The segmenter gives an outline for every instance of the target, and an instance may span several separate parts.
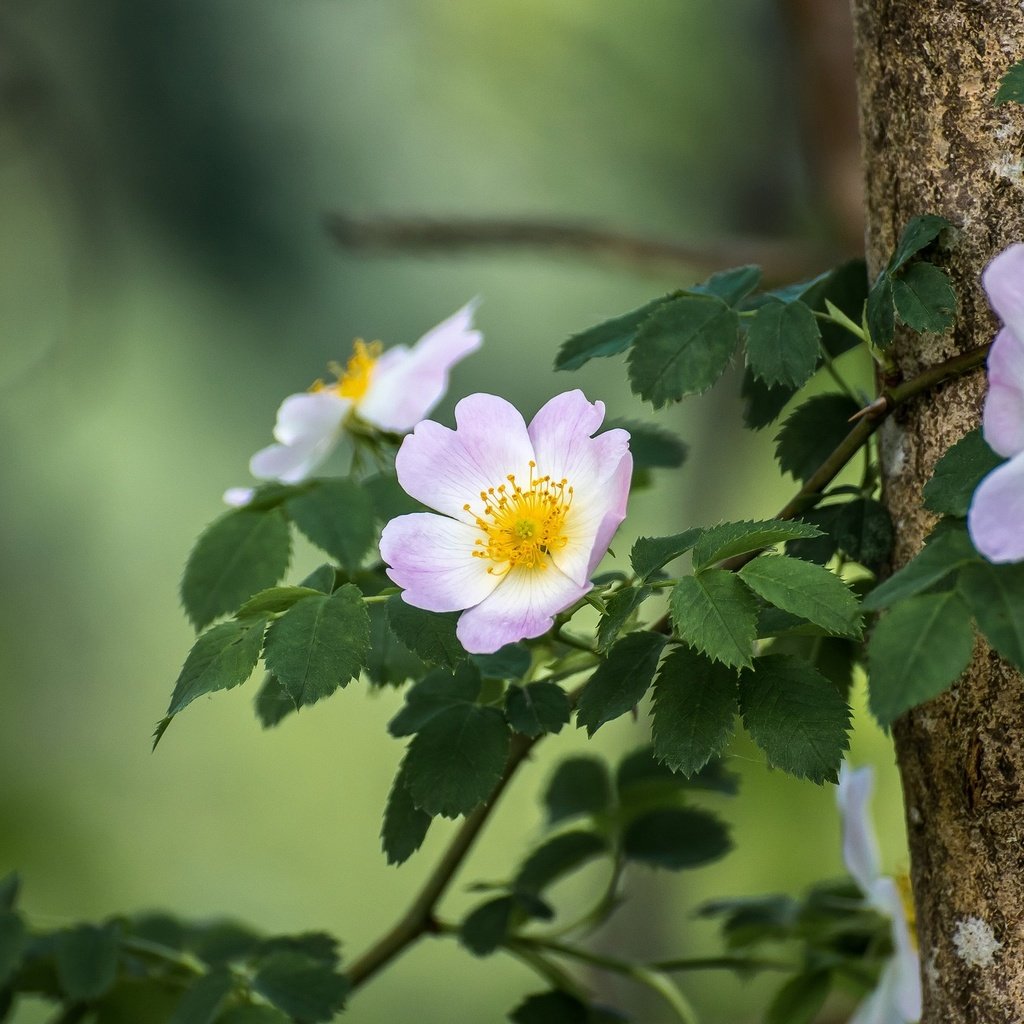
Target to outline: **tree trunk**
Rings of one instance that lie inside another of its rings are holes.
[[[961,230],[941,260],[950,273],[960,301],[955,330],[939,337],[898,333],[893,352],[900,374],[911,375],[934,362],[992,340],[996,326],[979,282],[984,265],[1010,242],[1024,240],[1024,180],[1022,176],[1023,108],[992,105],[1001,75],[1024,54],[1024,9],[1014,0],[853,0],[862,139],[868,209],[867,254],[872,276],[887,261],[902,226],[915,214],[942,214]],[[924,985],[924,1017],[927,1024],[1024,1022],[1024,680],[979,642],[972,665],[949,693],[901,717],[894,729],[897,757],[903,781]],[[934,519],[921,508],[921,491],[941,453],[978,422],[986,379],[981,371],[942,387],[898,413],[881,437],[884,495],[896,528],[895,568],[917,552]]]

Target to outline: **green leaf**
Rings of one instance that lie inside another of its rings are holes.
[[[1000,85],[993,102],[993,106],[999,106],[1009,102],[1024,103],[1024,60],[1012,65],[1000,80]]]
[[[883,617],[874,629],[868,649],[869,705],[881,725],[888,726],[905,711],[942,693],[965,669],[971,658],[974,640],[969,611],[958,594],[951,592],[916,596],[900,602]]]
[[[404,764],[408,777],[407,788],[414,804],[427,813],[451,818],[468,813],[489,797],[503,772],[507,757],[510,734],[502,713],[496,708],[462,704],[445,709],[422,728],[410,743]]]
[[[876,571],[887,562],[892,550],[893,536],[892,521],[886,509],[878,501],[868,498],[858,498],[838,506],[833,506],[836,510],[833,528],[835,544],[846,554],[849,559]]]
[[[430,815],[415,806],[408,791],[408,774],[404,761],[397,774],[388,797],[385,809],[381,834],[382,848],[389,864],[400,865],[421,847],[432,821]]]
[[[564,991],[555,990],[528,996],[509,1014],[509,1019],[516,1024],[592,1024],[593,1019],[587,1006],[577,998]]]
[[[952,325],[956,307],[956,297],[947,274],[930,263],[921,261],[912,263],[897,277],[893,279],[892,290],[896,311],[905,325],[919,332],[941,333]]]
[[[753,641],[756,635],[757,601],[745,584],[732,573],[718,569],[709,569],[695,576],[682,578],[672,591],[670,612],[676,631],[680,637],[713,660],[733,667],[750,666]]]
[[[995,650],[1019,669],[1024,669],[1024,564],[996,565],[981,560],[966,566],[958,576],[957,587],[977,621],[978,626]]]
[[[851,430],[850,418],[859,411],[857,403],[843,394],[823,394],[814,396],[795,410],[786,420],[776,438],[776,456],[783,471],[791,473],[796,479],[805,482],[816,472]]]
[[[267,632],[264,653],[264,662],[298,706],[308,705],[326,697],[358,675],[365,662],[369,648],[369,620],[361,592],[353,584],[345,584],[329,596],[305,597],[270,626]]]
[[[797,389],[781,386],[770,387],[755,377],[751,369],[748,365],[744,371],[741,389],[741,396],[744,402],[743,415],[744,426],[753,430],[760,430],[774,422],[788,403],[796,393]]]
[[[268,673],[255,699],[255,706],[257,717],[263,727],[268,728],[274,727],[290,714],[297,710],[296,704],[275,676]]]
[[[216,1024],[291,1024],[291,1019],[273,1007],[265,1005],[240,1005],[228,1009],[218,1018]]]
[[[762,269],[755,265],[745,265],[715,273],[705,281],[688,289],[692,293],[717,297],[730,306],[735,307],[757,289],[762,279]]]
[[[607,852],[607,841],[595,832],[578,830],[557,834],[531,853],[517,872],[514,883],[517,889],[537,894],[541,893],[551,884],[595,858]]]
[[[312,596],[316,597],[329,592],[305,586],[286,586],[269,588],[258,593],[243,604],[234,616],[238,619],[264,617],[285,612],[302,598]]]
[[[542,681],[528,684],[524,687],[511,686],[506,696],[505,715],[510,725],[518,733],[534,738],[546,733],[557,734],[571,717],[571,709],[566,693],[556,684]]]
[[[715,815],[703,810],[676,807],[655,809],[633,820],[626,829],[623,840],[623,852],[627,859],[654,867],[678,870],[707,864],[721,858],[732,848],[727,827]]]
[[[370,498],[376,521],[383,525],[398,516],[424,510],[425,506],[407,494],[393,473],[381,473],[363,480],[360,486],[365,489]]]
[[[840,762],[848,744],[850,709],[830,681],[801,659],[785,655],[767,655],[757,659],[754,668],[740,674],[740,706],[745,726],[757,745],[764,751],[771,765],[814,782],[837,781]]]
[[[456,626],[460,612],[446,613],[429,612],[409,605],[398,594],[387,602],[388,623],[397,638],[408,648],[429,664],[442,665],[453,669],[468,656],[456,636]]]
[[[301,583],[299,587],[315,590],[321,593],[331,594],[338,582],[338,575],[333,565],[325,563],[321,565],[307,576]]]
[[[479,668],[482,677],[500,680],[511,680],[521,678],[529,669],[532,662],[532,656],[529,648],[520,643],[507,644],[492,654],[472,654],[469,659]]]
[[[716,297],[697,295],[685,295],[661,305],[642,325],[630,352],[628,364],[630,384],[634,393],[653,404],[656,410],[689,394],[699,394],[715,383],[728,365],[738,341],[739,321],[737,312]]]
[[[474,955],[480,957],[488,956],[499,948],[510,932],[514,914],[517,908],[517,901],[513,895],[503,895],[480,904],[461,922],[459,929],[459,939],[462,945]]]
[[[694,547],[693,558],[694,570],[701,571],[715,563],[734,556],[772,546],[776,544],[803,538],[821,537],[821,530],[801,520],[766,520],[762,521],[746,521],[725,523],[706,529]]]
[[[187,615],[198,631],[221,615],[233,612],[253,594],[273,586],[283,577],[290,559],[291,543],[288,521],[279,507],[263,510],[243,508],[228,513],[209,526],[200,536],[189,557],[181,583],[181,598]]]
[[[370,651],[365,668],[366,674],[375,686],[400,686],[409,680],[422,677],[428,671],[422,660],[400,641],[391,629],[386,602],[367,604],[370,621]],[[367,585],[360,580],[360,588],[367,594]]]
[[[21,879],[17,872],[11,872],[0,878],[0,910],[13,910],[17,901],[21,884]]]
[[[620,419],[606,420],[605,429],[621,428],[627,430],[630,435],[629,447],[633,458],[634,470],[669,468],[677,468],[684,463],[688,452],[688,446],[673,434],[661,428],[645,423]]]
[[[863,609],[871,611],[881,609],[927,590],[964,566],[979,559],[964,528],[933,533],[920,553],[905,566],[867,595],[863,602]]]
[[[245,682],[255,668],[260,656],[267,619],[261,618],[253,620],[223,622],[213,627],[199,637],[187,657],[176,682],[167,713],[168,718],[175,716],[197,697],[216,691],[232,688]]]
[[[28,945],[28,933],[19,915],[10,910],[1,910],[0,915],[0,990],[5,986],[16,970]]]
[[[831,989],[832,981],[831,973],[826,970],[811,970],[797,975],[786,982],[777,992],[770,1005],[765,1018],[765,1024],[809,1024],[816,1019]]]
[[[694,528],[672,536],[652,538],[641,537],[634,543],[630,557],[634,572],[645,582],[667,564],[688,551],[698,542],[705,530],[699,528]]]
[[[233,978],[228,970],[218,969],[206,974],[202,975],[187,989],[174,1010],[167,1024],[213,1024],[233,988]]]
[[[824,565],[831,559],[836,552],[838,546],[834,535],[836,522],[841,506],[837,505],[827,505],[814,508],[801,513],[801,520],[819,530],[820,536],[786,542],[785,553],[794,557]]]
[[[641,326],[652,313],[671,299],[674,295],[668,295],[649,302],[643,306],[571,336],[560,348],[554,364],[555,370],[577,370],[592,358],[616,356],[632,345]]]
[[[390,734],[397,737],[415,734],[445,710],[462,705],[474,705],[481,691],[481,679],[479,671],[474,665],[464,664],[451,673],[444,669],[435,669],[408,691],[405,705],[389,723],[388,728]]]
[[[601,814],[609,808],[612,798],[611,783],[606,765],[598,758],[582,755],[568,758],[560,763],[550,781],[544,795],[548,824],[552,825],[574,817]]]
[[[867,326],[872,342],[880,348],[886,348],[893,340],[895,329],[895,310],[892,278],[887,271],[883,271],[876,280],[868,295],[866,310]]]
[[[922,215],[911,218],[903,230],[895,251],[887,267],[890,274],[895,274],[917,254],[925,250],[937,240],[943,231],[953,227],[952,223],[941,216],[933,215]]]
[[[734,717],[738,710],[736,675],[730,668],[715,663],[688,647],[679,646],[665,659],[654,686],[652,735],[654,756],[673,770],[691,776],[724,750],[734,731]]]
[[[597,649],[605,653],[616,641],[620,632],[632,618],[639,607],[654,592],[648,587],[637,587],[629,586],[619,591],[606,601],[605,611],[598,625],[597,638]]]
[[[863,258],[858,258],[847,262],[832,270],[824,273],[811,281],[796,286],[791,295],[787,297],[784,289],[773,293],[785,301],[794,301],[798,299],[813,310],[827,311],[827,303],[831,303],[857,324],[861,322],[865,303],[868,296],[868,284],[867,269]],[[859,345],[859,339],[847,330],[834,323],[826,321],[820,324],[821,344],[833,359]]]
[[[986,444],[980,428],[970,432],[948,450],[938,461],[932,477],[925,486],[923,493],[925,507],[934,513],[965,517],[975,490],[981,480],[1005,461]]]
[[[252,988],[285,1014],[301,1024],[315,1024],[332,1021],[334,1014],[342,1009],[349,987],[347,979],[332,968],[300,953],[284,951],[272,954],[261,962],[252,981]]]
[[[109,990],[116,980],[119,951],[120,929],[115,922],[104,926],[80,925],[58,934],[56,944],[56,964],[58,980],[63,991],[69,999],[76,1001],[94,1000]]]
[[[653,794],[677,793],[681,791],[696,790],[735,795],[738,791],[738,776],[723,770],[721,761],[713,761],[689,778],[673,771],[667,764],[656,759],[653,746],[648,744],[631,752],[622,759],[616,771],[616,784],[621,802],[625,804],[634,803]]]
[[[375,517],[372,497],[363,484],[349,479],[325,479],[316,481],[307,490],[289,500],[286,505],[288,513],[296,525],[311,542],[337,560],[339,564],[350,572],[356,572],[375,540]]]
[[[844,581],[826,568],[783,555],[761,555],[742,568],[738,574],[748,586],[770,604],[814,623],[832,634],[857,638],[862,631],[859,603]]]
[[[612,646],[607,656],[590,678],[577,703],[577,722],[580,727],[586,727],[589,735],[593,735],[600,726],[627,712],[641,700],[652,682],[662,650],[667,640],[663,635],[645,631],[638,631],[625,636]]]
[[[820,331],[812,311],[800,301],[785,303],[773,299],[761,307],[749,325],[746,344],[748,361],[754,375],[769,385],[802,386],[815,371],[821,354]]]

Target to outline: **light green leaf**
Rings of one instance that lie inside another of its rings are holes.
[[[919,332],[941,333],[952,325],[956,308],[956,297],[947,274],[930,263],[921,261],[910,264],[901,274],[893,279],[892,290],[896,311],[904,324]]]
[[[957,588],[965,600],[979,627],[995,650],[1019,669],[1024,670],[1024,564],[998,565],[981,560],[966,566],[958,575]]]
[[[819,537],[823,532],[816,527],[800,520],[766,520],[723,523],[705,530],[693,550],[693,563],[695,571],[702,571],[712,564],[737,555],[797,539]]]
[[[270,588],[259,592],[243,604],[234,615],[238,619],[268,616],[286,611],[302,598],[312,596],[322,596],[326,591],[304,586],[287,586]]]
[[[845,438],[852,428],[850,418],[859,411],[858,404],[844,394],[821,394],[811,398],[798,407],[786,420],[776,438],[776,456],[783,471],[791,473],[797,480],[806,481],[812,476]]]
[[[571,708],[566,694],[556,683],[542,682],[528,683],[525,687],[511,686],[506,694],[505,709],[506,719],[515,731],[534,739],[544,733],[557,734],[571,717]]]
[[[600,814],[610,806],[612,797],[611,782],[606,765],[599,758],[583,755],[565,758],[557,767],[547,787],[544,797],[548,823],[553,824],[578,816]]]
[[[375,517],[371,494],[363,484],[349,479],[324,479],[314,481],[310,487],[287,502],[286,508],[293,521],[311,542],[337,560],[340,565],[350,572],[357,572],[375,540]]]
[[[627,859],[654,867],[678,870],[700,866],[718,860],[732,848],[727,826],[714,815],[704,810],[677,807],[655,809],[635,819],[628,825],[623,838],[623,852]]]
[[[388,622],[396,637],[408,648],[429,664],[446,666],[453,669],[468,656],[456,636],[457,621],[461,613],[435,613],[416,608],[406,603],[398,594],[387,602]]]
[[[1019,61],[1012,65],[1000,80],[1000,85],[993,102],[993,106],[999,106],[1009,102],[1024,103],[1024,61]]]
[[[979,428],[970,432],[948,450],[938,461],[931,479],[926,483],[923,493],[925,507],[934,513],[965,517],[975,490],[982,479],[1004,461],[986,443]]]
[[[710,569],[691,577],[685,577],[673,588],[670,605],[670,614],[676,630],[680,637],[713,660],[734,667],[750,666],[753,642],[756,636],[757,602],[747,586],[733,573],[718,569]]]
[[[651,538],[641,537],[634,543],[630,557],[634,571],[639,578],[645,582],[660,569],[692,548],[704,532],[702,528],[694,528],[672,536]]]
[[[117,973],[120,936],[120,929],[115,922],[102,926],[80,925],[60,933],[56,942],[56,965],[58,979],[62,990],[73,1001],[94,1000],[109,990],[114,983]]]
[[[812,311],[800,301],[784,303],[777,300],[771,300],[759,308],[748,329],[746,342],[748,362],[755,376],[770,386],[777,385],[800,388],[815,371],[821,354],[820,331]]]
[[[653,679],[661,652],[667,640],[664,635],[639,630],[624,637],[612,646],[607,656],[590,678],[577,703],[577,721],[579,726],[587,728],[589,735],[593,735],[600,726],[629,711],[643,698]]]
[[[592,358],[613,356],[623,352],[632,345],[641,326],[653,312],[679,293],[675,293],[654,300],[636,309],[571,336],[560,348],[554,364],[555,370],[577,370]]]

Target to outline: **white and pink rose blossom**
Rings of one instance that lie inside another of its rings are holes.
[[[625,515],[632,468],[628,432],[616,428],[594,436],[604,419],[604,404],[589,402],[580,390],[556,395],[539,410],[529,425],[508,401],[490,394],[475,394],[460,400],[455,409],[456,430],[425,420],[405,439],[396,457],[396,476],[407,493],[436,512],[405,514],[386,524],[379,547],[388,573],[410,605],[436,612],[464,611],[457,624],[458,639],[470,653],[491,653],[508,643],[539,636],[551,628],[554,616],[576,602],[592,588],[589,579]]]
[[[1010,460],[986,475],[975,491],[968,514],[968,529],[973,543],[979,552],[992,562],[1005,563],[1024,560],[1024,391],[1024,244],[1013,244],[993,259],[984,272],[982,282],[992,307],[1004,324],[994,340],[987,362],[989,383],[983,414],[983,435],[989,446],[998,454]]]

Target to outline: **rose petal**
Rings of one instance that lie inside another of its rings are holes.
[[[329,390],[295,394],[285,398],[278,411],[274,432],[275,439],[281,444],[288,445],[304,442],[336,433],[351,405],[350,401]]]
[[[842,850],[844,863],[860,889],[867,895],[871,894],[872,887],[879,877],[879,856],[877,840],[868,815],[868,807],[874,783],[873,769],[868,765],[853,771],[844,761],[840,768],[839,783],[835,793],[842,823]]]
[[[482,345],[482,333],[472,327],[472,319],[480,300],[473,300],[427,333],[410,350],[404,346],[396,346],[386,351],[376,363],[367,392],[357,404],[357,410],[361,418],[385,430],[404,432],[410,430],[433,410],[447,389],[450,368]]]
[[[1024,342],[1024,244],[1017,243],[1008,247],[991,261],[982,274],[982,282],[992,307],[1003,322],[1020,340]]]
[[[890,960],[883,970],[876,987],[858,1006],[853,1014],[849,1019],[848,1024],[903,1024],[919,1018],[909,1018],[902,1015],[897,1005],[895,990],[896,982],[894,961]]]
[[[484,601],[504,578],[488,572],[491,561],[473,556],[480,531],[463,523],[430,513],[413,513],[394,518],[383,529],[380,545],[381,558],[388,564],[387,574],[403,591],[403,600],[414,606],[437,612],[463,610]]]
[[[920,1017],[922,996],[920,982],[920,968],[919,957],[910,931],[902,896],[894,879],[883,876],[875,881],[870,894],[870,903],[891,921],[894,952],[885,972],[888,977],[883,979],[890,1003],[900,1015],[897,1019],[903,1021],[916,1021]]]
[[[329,455],[335,444],[335,438],[332,436],[298,443],[291,445],[272,445],[259,451],[252,456],[249,465],[250,473],[259,480],[274,480],[289,484],[298,483],[307,478]]]
[[[226,490],[223,495],[223,502],[228,505],[234,507],[244,507],[250,503],[255,493],[255,489],[250,487],[234,487]]]
[[[990,447],[999,454],[1008,457],[1015,455],[1024,450],[1024,341],[1008,328],[1003,328],[997,335],[987,359],[989,388],[985,401],[983,415],[983,434]]]
[[[996,563],[1024,561],[1024,530],[1021,525],[1024,521],[1024,452],[987,474],[975,491],[968,512],[967,522],[969,534],[976,549],[987,559]]]
[[[590,585],[580,586],[549,563],[546,568],[512,567],[492,593],[479,604],[465,612],[458,620],[457,636],[467,651],[474,653],[493,653],[506,644],[541,635],[551,628],[554,616],[568,607],[589,591]]]

